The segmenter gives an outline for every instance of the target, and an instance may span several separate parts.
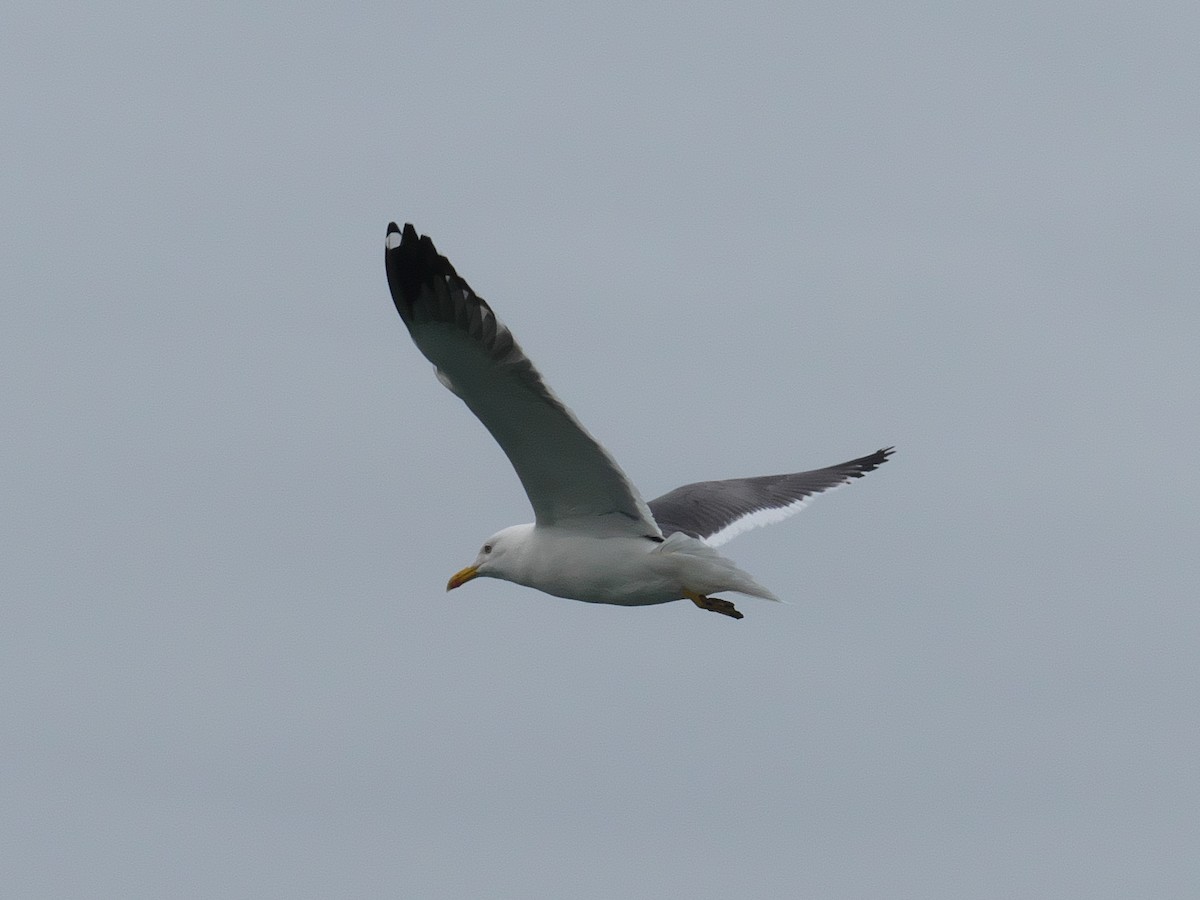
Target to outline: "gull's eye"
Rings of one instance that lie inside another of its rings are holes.
[[[488,554],[492,552],[492,544],[485,544],[483,547],[483,553]]]

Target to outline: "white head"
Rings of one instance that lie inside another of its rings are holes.
[[[527,537],[534,527],[529,524],[511,526],[500,531],[485,541],[474,563],[453,575],[447,585],[447,591],[456,588],[477,577],[491,577],[506,580],[513,580],[524,556],[523,551],[527,544]]]

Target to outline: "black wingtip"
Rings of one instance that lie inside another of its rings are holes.
[[[873,471],[884,463],[895,453],[895,446],[889,446],[881,449],[869,455],[854,461],[858,469],[855,477],[860,477],[868,472]]]
[[[402,231],[395,221],[389,223],[385,239],[385,246],[389,251],[398,249],[409,243],[418,243],[418,237],[414,227],[407,222]]]
[[[844,473],[843,477],[847,479],[852,478],[861,478],[866,474],[873,471],[886,462],[895,452],[895,447],[885,447],[873,453],[832,468],[840,470]]]
[[[412,305],[421,285],[437,277],[452,276],[456,274],[451,264],[438,253],[431,239],[427,236],[419,236],[411,223],[406,223],[402,231],[394,221],[388,225],[385,241],[385,260],[389,286],[397,309],[406,322],[411,319]]]

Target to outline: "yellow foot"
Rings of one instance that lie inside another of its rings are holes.
[[[702,609],[719,613],[737,619],[743,619],[743,614],[738,611],[730,601],[718,598],[713,598],[686,590],[684,595],[698,607]]]

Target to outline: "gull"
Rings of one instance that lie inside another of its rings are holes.
[[[774,601],[780,599],[714,549],[747,529],[783,520],[799,511],[814,494],[850,483],[883,464],[894,451],[891,447],[836,465],[806,472],[692,483],[646,502],[615,461],[553,393],[509,331],[426,236],[419,236],[411,223],[401,229],[393,222],[388,225],[385,242],[386,273],[394,303],[417,348],[434,366],[437,379],[466,404],[505,452],[528,496],[536,521],[507,527],[486,539],[474,562],[449,578],[447,592],[481,576],[506,580],[567,599],[624,606],[649,606],[688,598],[699,608],[737,619],[744,618],[731,601],[711,595],[730,591]]]

